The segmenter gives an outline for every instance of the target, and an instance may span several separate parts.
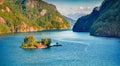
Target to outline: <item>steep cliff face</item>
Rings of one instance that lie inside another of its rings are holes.
[[[91,35],[102,36],[109,36],[116,37],[120,37],[120,12],[119,14],[120,10],[120,6],[119,8],[120,4],[120,0],[106,0],[102,3],[101,7],[100,12],[101,10],[101,15],[99,17],[94,23],[91,28],[90,33]]]
[[[99,7],[95,7],[92,12],[91,14],[81,17],[78,19],[73,28],[73,31],[76,32],[88,32],[89,31],[91,26],[95,20],[99,17]]]
[[[4,33],[19,32],[27,32],[32,31],[43,30],[62,29],[66,29],[70,27],[69,23],[67,22],[57,10],[55,6],[51,4],[49,4],[41,0],[0,0],[0,33]]]

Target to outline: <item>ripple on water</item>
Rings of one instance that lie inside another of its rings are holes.
[[[114,38],[96,37],[90,36],[89,33],[77,33],[70,31],[44,31],[42,32],[22,33],[13,34],[9,35],[5,35],[0,37],[0,66],[120,66],[120,50],[120,42],[119,38]],[[31,50],[23,49],[20,48],[21,43],[23,40],[25,36],[26,35],[33,35],[38,39],[40,39],[44,37],[48,37],[52,38],[52,43],[60,42],[58,43],[61,44],[63,45],[59,47],[53,47],[46,49],[35,49]]]

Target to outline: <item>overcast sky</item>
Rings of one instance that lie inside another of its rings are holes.
[[[57,8],[58,11],[63,15],[64,15],[72,18],[74,18],[69,15],[80,14],[84,15],[90,13],[94,7],[99,6],[100,6],[103,1],[104,0],[43,0],[49,3],[54,4]]]

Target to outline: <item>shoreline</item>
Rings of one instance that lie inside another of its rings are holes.
[[[5,35],[15,34],[20,33],[27,33],[38,32],[51,31],[61,31],[72,30],[69,28],[67,29],[54,29],[46,30],[48,29],[44,30],[46,29],[40,30],[33,31],[21,32],[16,32],[4,33],[0,33],[0,36]]]

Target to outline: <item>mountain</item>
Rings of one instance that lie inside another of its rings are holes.
[[[91,26],[96,19],[98,18],[99,14],[99,7],[95,7],[92,12],[91,14],[84,16],[80,17],[75,24],[73,28],[73,31],[76,32],[88,32],[89,31]]]
[[[64,16],[63,16],[69,23],[71,27],[72,28],[76,21],[71,18]]]
[[[80,17],[85,15],[87,14],[81,13],[73,13],[75,14],[71,13],[71,14],[66,15],[75,20],[76,20]]]
[[[78,19],[76,23],[73,28],[73,31],[77,31],[78,32],[82,31],[82,32],[86,31],[90,31],[90,35],[101,36],[105,36],[116,37],[120,37],[120,12],[119,14],[120,10],[120,6],[119,8],[120,4],[120,0],[104,0],[100,7],[97,7],[97,11],[96,14],[93,15],[94,10],[95,12],[95,7],[92,13],[88,15],[82,17]]]
[[[101,6],[100,9],[100,13],[101,13],[98,19],[95,21],[90,30],[90,34],[92,35],[101,36],[105,36],[116,37],[120,37],[120,0],[104,0],[104,1]]]
[[[51,4],[48,4],[48,3],[41,0],[0,0],[0,34],[5,33],[21,32],[37,31],[38,30],[45,30],[60,29],[68,29],[70,26],[67,20],[64,18],[63,17],[57,10],[55,6]]]

